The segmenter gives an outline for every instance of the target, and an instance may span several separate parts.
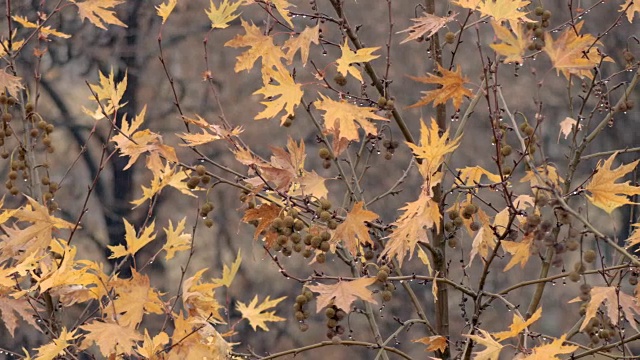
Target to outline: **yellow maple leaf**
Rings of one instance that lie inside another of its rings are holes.
[[[614,152],[604,163],[600,161],[592,178],[589,184],[585,185],[585,190],[592,194],[586,196],[592,204],[610,213],[615,209],[626,204],[635,204],[627,197],[640,194],[640,187],[630,185],[628,181],[621,183],[615,183],[622,177],[633,170],[640,161],[640,159],[625,165],[621,165],[617,168],[612,170],[611,167],[614,159],[619,152]]]
[[[89,87],[96,96],[91,95],[90,99],[94,101],[98,101],[102,103],[102,106],[98,105],[95,111],[91,111],[83,107],[84,112],[96,120],[100,120],[105,116],[103,112],[109,115],[113,113],[126,104],[121,102],[127,87],[128,81],[128,77],[126,71],[123,78],[120,82],[116,82],[114,72],[112,68],[108,77],[99,71],[99,84],[89,84]]]
[[[239,135],[244,131],[242,127],[235,127],[229,130],[228,130],[221,126],[209,123],[199,115],[196,115],[196,118],[191,118],[183,116],[185,123],[193,124],[201,128],[203,132],[201,133],[190,133],[175,134],[180,138],[185,141],[185,144],[181,144],[181,146],[196,146],[205,144],[222,139],[227,139]]]
[[[223,273],[221,279],[213,279],[213,283],[218,285],[223,286],[229,287],[233,281],[242,261],[242,257],[241,250],[239,250],[235,260],[230,267],[223,265]]]
[[[178,167],[172,167],[168,162],[160,172],[154,172],[150,187],[141,186],[144,195],[141,198],[131,201],[135,209],[146,201],[152,199],[157,194],[161,192],[165,187],[169,186],[175,188],[183,194],[188,196],[195,197],[191,189],[187,188],[186,181],[189,177],[188,173],[185,171],[176,171]]]
[[[527,32],[524,24],[514,21],[510,21],[511,31],[496,21],[492,21],[491,23],[497,38],[502,41],[501,43],[489,45],[500,55],[505,56],[504,63],[512,63],[510,62],[522,63],[522,57],[532,41],[531,36],[531,32]]]
[[[558,135],[558,143],[561,135],[564,135],[564,139],[567,139],[569,135],[573,132],[576,125],[577,123],[578,125],[577,130],[580,130],[582,128],[582,124],[578,124],[576,120],[572,118],[568,117],[565,117],[565,119],[559,123],[560,127],[560,131]]]
[[[566,334],[563,334],[560,338],[556,339],[551,343],[539,346],[532,349],[532,354],[521,359],[524,360],[557,360],[562,359],[556,355],[569,354],[579,349],[579,346],[571,345],[562,345],[566,339]]]
[[[291,20],[291,16],[289,14],[289,7],[296,7],[287,0],[268,0],[269,2],[273,4],[278,12],[292,29],[294,26]]]
[[[470,259],[467,267],[471,266],[471,264],[476,255],[480,254],[480,255],[484,260],[489,255],[489,251],[494,249],[496,241],[493,230],[490,225],[489,219],[487,214],[481,209],[477,212],[478,220],[482,225],[476,234],[472,243],[472,248],[469,255]]]
[[[528,234],[519,242],[503,240],[501,244],[508,253],[512,254],[512,257],[508,264],[505,267],[503,271],[507,271],[517,264],[519,263],[522,269],[526,264],[531,254],[532,247],[533,243],[533,234]]]
[[[538,174],[543,179],[540,181],[534,172],[530,170],[526,170],[526,175],[519,182],[529,182],[533,192],[535,193],[538,187],[558,186],[564,182],[564,178],[560,177],[556,167],[550,164],[544,164],[537,167],[536,170]]]
[[[460,173],[459,174],[456,179],[456,183],[460,183],[469,186],[473,186],[479,184],[482,176],[486,176],[492,183],[497,183],[501,181],[500,175],[494,174],[480,166],[475,166],[473,167],[467,167],[456,170]]]
[[[590,295],[583,321],[580,328],[580,331],[584,330],[592,318],[596,317],[601,304],[605,304],[607,316],[611,317],[611,323],[615,326],[617,325],[622,313],[634,330],[638,331],[637,325],[634,319],[634,315],[640,315],[640,306],[637,302],[635,297],[625,293],[615,286],[603,287],[595,286],[591,288]],[[567,303],[582,302],[581,298],[577,297]]]
[[[262,69],[270,69],[274,68],[278,69],[282,67],[281,59],[286,59],[286,56],[280,47],[274,45],[272,36],[264,35],[260,29],[251,23],[241,20],[241,24],[245,31],[245,35],[237,35],[232,39],[226,42],[224,46],[235,48],[249,47],[251,48],[237,57],[237,61],[234,70],[238,72],[252,69],[256,61],[260,58],[262,59]],[[266,76],[262,76],[264,81],[266,77],[266,82],[270,79]]]
[[[466,8],[471,10],[475,10],[482,0],[457,0],[453,1],[453,3],[461,7]]]
[[[274,71],[268,71],[269,75],[273,81],[277,82],[277,85],[271,82],[267,83],[260,89],[252,94],[261,94],[270,101],[262,101],[261,104],[266,105],[265,109],[255,116],[254,120],[265,119],[272,119],[284,109],[285,113],[280,119],[281,125],[285,123],[288,117],[294,115],[294,110],[300,102],[304,94],[302,90],[301,84],[297,84],[289,73],[281,69]]]
[[[162,354],[163,349],[169,342],[169,336],[164,331],[160,333],[152,338],[149,334],[147,329],[145,327],[144,332],[144,337],[142,346],[138,346],[136,350],[138,354],[146,359],[151,360],[159,360],[163,358],[157,354]]]
[[[50,35],[66,39],[72,36],[55,30],[54,30],[49,26],[41,26],[35,23],[31,22],[25,17],[17,16],[12,16],[12,19],[17,22],[22,26],[26,28],[39,29],[40,33],[46,38]]]
[[[200,277],[209,269],[205,268],[200,270],[191,277],[184,281],[182,296],[182,300],[185,308],[190,316],[201,316],[208,319],[212,322],[217,323],[224,323],[224,320],[219,312],[223,307],[216,301],[214,290],[224,285],[212,282],[202,282]]]
[[[165,24],[169,16],[174,9],[177,3],[177,0],[167,0],[166,4],[164,2],[159,5],[155,7],[157,11],[158,17],[159,15],[162,19],[162,24]]]
[[[416,103],[408,107],[410,108],[417,107],[426,105],[432,102],[434,107],[440,104],[444,104],[449,100],[453,99],[453,104],[456,109],[459,109],[464,97],[472,95],[471,91],[462,85],[469,82],[467,78],[462,76],[460,66],[454,71],[446,70],[438,64],[438,71],[443,76],[434,75],[429,73],[423,77],[416,77],[410,76],[410,78],[416,81],[428,84],[438,84],[440,87],[434,90],[422,91],[423,97]]]
[[[424,179],[434,174],[443,163],[445,155],[454,151],[460,144],[461,137],[456,138],[449,142],[449,128],[441,136],[439,133],[439,126],[433,117],[429,127],[421,119],[421,132],[419,145],[407,142],[407,144],[418,158],[424,160],[420,169]]]
[[[500,332],[492,334],[498,341],[502,341],[509,338],[518,336],[519,334],[532,324],[538,320],[539,320],[542,314],[542,309],[540,306],[530,318],[525,321],[520,315],[514,313],[512,323],[509,331]]]
[[[34,360],[52,360],[59,357],[61,353],[64,354],[64,350],[75,342],[72,342],[81,335],[77,334],[76,335],[77,329],[70,332],[64,327],[63,327],[58,337],[54,339],[49,343],[42,346],[36,349],[37,353],[35,356]]]
[[[22,78],[9,73],[4,69],[0,71],[0,91],[5,91],[5,88],[8,93],[18,96],[17,95],[24,87],[22,84]]]
[[[186,218],[187,217],[183,217],[174,228],[170,219],[169,224],[167,228],[163,228],[166,234],[166,242],[162,249],[162,250],[166,251],[166,259],[169,260],[173,258],[176,252],[188,250],[191,248],[192,235],[188,233],[184,233]]]
[[[356,123],[368,134],[377,134],[377,127],[367,119],[387,121],[389,120],[374,113],[378,109],[370,107],[360,107],[345,101],[335,101],[321,94],[320,95],[321,100],[314,102],[314,106],[319,110],[324,111],[324,120],[327,131],[339,130],[340,136],[349,140],[356,140],[359,138]]]
[[[640,13],[640,2],[639,2],[635,0],[626,0],[624,4],[621,4],[619,11],[620,12],[626,11],[626,16],[629,22],[632,24],[635,16],[635,13]]]
[[[521,10],[524,9],[530,4],[530,0],[485,0],[482,2],[477,4],[477,9],[484,15],[493,17],[497,22],[501,22],[505,20],[509,20],[516,21],[522,18],[526,18],[526,13]]]
[[[97,345],[102,355],[108,358],[113,354],[121,354],[132,355],[137,342],[144,339],[135,328],[120,325],[116,323],[102,322],[97,320],[88,324],[80,326],[80,329],[87,332],[80,346],[81,349],[86,349],[94,344]]]
[[[409,202],[399,210],[404,211],[392,225],[395,226],[383,251],[381,256],[385,256],[396,257],[400,266],[402,266],[404,258],[408,252],[410,260],[419,241],[429,243],[426,229],[435,228],[439,229],[440,221],[442,217],[438,204],[434,201],[430,195],[430,183],[426,181],[421,194],[417,200],[413,202]],[[428,258],[424,256],[423,262],[428,262]]]
[[[315,172],[315,170],[310,171],[312,172],[304,171],[301,177],[299,177],[299,188],[292,191],[289,194],[293,196],[299,195],[306,196],[312,196],[318,198],[326,198],[328,194],[328,190],[325,184],[326,179]]]
[[[306,286],[309,290],[320,294],[317,298],[316,305],[318,314],[324,308],[332,304],[348,313],[352,310],[350,307],[353,302],[358,299],[372,303],[377,305],[377,301],[373,297],[373,292],[366,287],[373,284],[378,280],[375,278],[361,278],[353,281],[347,281],[341,280],[334,284],[330,285],[324,284],[312,285]]]
[[[69,0],[72,2],[78,7],[79,15],[82,20],[87,19],[96,26],[102,29],[107,30],[106,25],[110,24],[124,27],[128,26],[120,21],[116,16],[113,7],[125,2],[125,0],[86,0],[82,1],[74,0]]]
[[[484,350],[479,352],[475,352],[474,355],[475,355],[474,360],[498,360],[500,352],[503,347],[500,343],[495,341],[492,337],[490,333],[482,329],[477,329],[482,335],[463,335],[469,338],[481,345],[485,346],[487,348]]]
[[[628,239],[626,241],[626,248],[630,248],[638,244],[640,244],[640,223],[636,223],[631,225],[636,228],[632,233]],[[639,248],[634,251],[636,252],[640,252],[640,248]]]
[[[597,49],[594,45],[599,43],[593,35],[589,34],[577,35],[580,31],[584,23],[579,21],[575,26],[567,28],[555,41],[550,33],[545,33],[545,43],[544,50],[551,59],[553,65],[556,69],[558,73],[562,73],[567,78],[572,74],[580,77],[592,77],[592,69],[600,63],[601,59]]]
[[[19,221],[31,223],[23,229],[19,229],[15,231],[5,228],[4,230],[8,235],[4,239],[1,237],[3,245],[1,251],[3,255],[13,256],[15,260],[21,260],[27,257],[33,253],[41,253],[47,249],[51,244],[53,239],[53,231],[57,229],[74,229],[74,224],[68,222],[50,215],[48,208],[42,205],[33,199],[27,196],[28,204],[17,210],[13,211],[13,216]]]
[[[121,156],[130,156],[129,161],[123,170],[130,168],[136,162],[140,155],[147,153],[146,167],[159,177],[165,168],[162,164],[162,158],[169,162],[174,163],[178,161],[174,148],[163,143],[163,139],[161,135],[147,129],[143,130],[138,130],[144,120],[146,113],[146,105],[137,116],[129,122],[126,118],[123,118],[120,130],[117,135],[113,136],[111,140],[115,142]]]
[[[332,241],[336,242],[340,241],[344,242],[346,248],[354,257],[358,253],[358,249],[365,244],[369,244],[373,245],[366,222],[373,221],[379,217],[376,213],[364,209],[364,202],[356,202],[351,210],[347,215],[342,223],[338,225],[333,235]]]
[[[412,342],[417,343],[422,343],[429,346],[424,350],[429,352],[434,351],[444,351],[448,346],[447,338],[439,335],[429,336],[417,339],[412,340]]]
[[[422,37],[426,39],[432,36],[449,22],[454,20],[458,13],[453,13],[445,17],[441,17],[424,12],[421,17],[411,19],[415,24],[404,30],[397,32],[397,34],[408,32],[410,34],[399,44],[402,44]]]
[[[172,314],[171,318],[174,319],[174,331],[171,337],[171,341],[172,345],[166,356],[166,360],[199,359],[224,360],[232,358],[230,353],[231,345],[225,341],[212,324],[200,317],[189,317],[185,319],[182,315]]]
[[[319,45],[319,34],[320,26],[316,25],[315,27],[307,27],[297,36],[292,36],[282,45],[283,49],[287,49],[286,56],[288,64],[292,64],[295,54],[299,49],[303,67],[305,66],[308,60],[310,44],[313,43]]]
[[[361,82],[363,82],[362,76],[359,70],[352,65],[354,63],[361,63],[368,62],[379,57],[379,55],[373,55],[372,53],[381,47],[362,48],[354,52],[349,47],[347,38],[341,47],[342,55],[336,62],[337,66],[337,71],[346,77],[349,73]]]
[[[230,22],[237,18],[241,13],[234,13],[242,3],[242,1],[238,1],[234,3],[231,3],[227,0],[223,0],[217,8],[215,4],[212,0],[210,0],[210,8],[205,11],[210,20],[212,29],[217,28],[223,29],[228,27]]]
[[[236,308],[241,313],[243,318],[248,320],[254,331],[256,331],[258,327],[263,329],[265,331],[269,331],[266,322],[279,322],[287,320],[279,316],[275,315],[275,311],[266,311],[274,307],[280,302],[286,298],[286,296],[271,300],[270,301],[270,296],[267,296],[262,303],[258,306],[258,297],[256,294],[251,302],[247,306],[242,302],[238,301]]]
[[[118,278],[111,279],[108,285],[113,295],[110,302],[104,306],[103,313],[104,317],[118,323],[119,325],[131,328],[136,328],[141,322],[145,314],[163,314],[164,305],[157,290],[151,287],[149,277],[139,273],[133,268],[131,278],[124,279]]]
[[[136,236],[136,232],[133,226],[125,219],[123,219],[126,233],[125,238],[127,246],[119,245],[114,246],[108,245],[108,247],[112,252],[108,259],[113,259],[123,257],[129,255],[134,255],[143,247],[152,241],[155,240],[156,234],[153,234],[155,226],[155,221],[151,223],[148,227],[146,227],[139,237]]]

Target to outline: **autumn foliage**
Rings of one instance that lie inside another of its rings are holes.
[[[640,307],[640,235],[637,137],[603,140],[637,129],[638,38],[627,31],[637,25],[640,1],[584,1],[475,0],[398,2],[389,0],[211,0],[207,2],[102,0],[42,1],[33,6],[7,0],[1,29],[0,110],[0,166],[7,190],[0,201],[0,316],[2,353],[12,358],[232,359],[322,358],[322,351],[370,359],[577,359],[595,355],[612,358],[638,358]],[[54,66],[65,46],[89,31],[101,35],[133,30],[128,8],[149,6],[145,24],[153,24],[157,43],[145,61],[156,63],[166,93],[143,105],[133,99],[141,83],[138,73],[114,63],[91,72],[73,86],[86,100],[53,96],[49,81],[65,77]],[[187,12],[201,17],[207,27],[178,34],[203,40],[203,47],[180,55],[198,59],[201,84],[180,83],[180,56],[171,57],[172,20]],[[126,204],[95,204],[106,196],[102,185],[118,178],[124,173],[137,184]],[[56,149],[79,131],[68,121],[52,121],[55,113],[82,117],[85,134],[69,156]],[[208,113],[192,112],[181,93],[191,86],[206,89]],[[224,86],[248,77],[253,88],[225,103]],[[102,205],[111,224],[106,239],[87,217]],[[226,260],[215,266],[194,261],[199,251],[227,252]],[[81,161],[90,169],[86,187],[73,187]],[[177,282],[168,282],[154,267],[160,265],[180,272]],[[227,248],[215,234],[223,228],[235,233]],[[384,15],[386,23],[367,23],[372,7]],[[235,203],[217,202],[214,194],[234,192]],[[234,65],[226,67],[209,58],[216,52]],[[86,250],[91,238],[104,256]],[[293,342],[273,341],[275,330]],[[240,108],[247,120],[227,115]],[[245,140],[257,131],[262,142]],[[620,38],[625,47],[607,45]],[[213,157],[213,147],[227,157]]]

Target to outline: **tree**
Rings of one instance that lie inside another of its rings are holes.
[[[365,358],[424,358],[426,352],[437,359],[535,359],[638,356],[639,274],[636,167],[639,148],[633,132],[634,96],[639,76],[635,55],[640,41],[630,34],[639,7],[631,0],[582,2],[479,0],[405,2],[333,0],[212,0],[207,4],[169,0],[154,4],[121,0],[65,0],[20,6],[7,0],[0,55],[6,64],[0,75],[2,125],[0,148],[7,192],[0,204],[0,313],[3,351],[15,357],[44,359],[89,357],[100,358],[195,359],[322,357],[325,351]]]

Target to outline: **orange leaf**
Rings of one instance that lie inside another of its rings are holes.
[[[367,119],[388,121],[388,119],[375,114],[376,108],[368,107],[360,107],[345,101],[335,101],[321,94],[320,95],[321,100],[314,102],[314,105],[317,109],[325,112],[324,116],[325,126],[328,132],[339,130],[341,138],[345,138],[348,140],[356,140],[359,138],[356,123],[364,130],[366,134],[377,134],[377,127]]]
[[[269,295],[260,305],[257,305],[258,299],[258,295],[255,295],[251,302],[247,306],[242,302],[238,302],[236,306],[237,310],[242,313],[242,317],[248,320],[254,331],[259,327],[265,331],[269,331],[266,322],[279,322],[284,321],[287,319],[275,315],[275,311],[266,311],[274,307],[279,303],[286,298],[286,296],[271,300]]]
[[[423,77],[416,77],[410,76],[410,78],[416,81],[428,84],[437,84],[441,86],[434,90],[422,91],[423,97],[416,103],[410,106],[410,108],[422,106],[426,105],[432,102],[434,107],[440,104],[444,104],[449,100],[453,99],[453,104],[456,109],[459,109],[463,99],[463,97],[472,95],[471,91],[462,86],[466,83],[470,81],[461,75],[461,70],[459,67],[454,71],[450,71],[441,67],[438,63],[438,71],[443,76],[434,75],[430,73]]]
[[[411,341],[415,343],[419,342],[429,346],[424,351],[444,351],[448,345],[446,337],[438,335],[434,336],[429,336],[413,340]]]
[[[85,338],[80,346],[81,349],[86,349],[95,343],[103,356],[108,357],[113,354],[124,354],[129,355],[133,354],[134,347],[138,341],[142,341],[143,338],[136,329],[120,325],[116,323],[109,323],[96,321],[79,327],[84,331],[86,331]]]
[[[125,234],[126,248],[123,245],[109,246],[108,247],[112,252],[108,259],[113,259],[123,257],[129,255],[134,255],[143,247],[152,241],[155,240],[156,234],[152,234],[155,227],[155,221],[151,223],[151,225],[145,228],[139,237],[137,237],[134,227],[125,219],[122,220],[124,221],[126,236]]]
[[[502,61],[505,63],[512,63],[510,62],[522,63],[522,57],[531,42],[531,32],[526,32],[526,27],[521,23],[515,21],[511,22],[511,30],[508,29],[502,26],[499,22],[493,21],[492,25],[497,38],[503,42],[489,45],[496,51],[497,54],[507,57]]]
[[[356,256],[361,245],[368,244],[374,245],[370,237],[366,223],[374,220],[379,217],[375,212],[363,209],[364,203],[362,202],[356,202],[351,211],[347,215],[345,219],[336,229],[333,235],[333,242],[343,241],[347,250],[354,256]]]
[[[234,13],[242,3],[242,1],[237,1],[236,3],[230,4],[228,0],[223,0],[217,8],[213,1],[214,0],[210,0],[210,8],[207,10],[205,10],[208,17],[211,22],[211,28],[213,29],[218,28],[222,29],[228,27],[230,22],[235,19],[241,14],[238,13]]]
[[[572,345],[562,345],[566,339],[566,334],[563,334],[560,338],[556,339],[551,343],[536,347],[532,349],[532,354],[521,359],[524,360],[557,360],[562,359],[556,355],[558,355],[571,353],[575,351],[580,347]]]
[[[510,325],[510,329],[511,330],[492,334],[498,341],[502,341],[509,338],[517,336],[528,327],[535,322],[541,317],[542,313],[542,309],[540,306],[535,312],[529,319],[525,321],[520,315],[514,313],[512,324]]]
[[[567,79],[571,73],[579,77],[592,77],[591,70],[600,63],[601,58],[594,44],[598,44],[595,37],[591,34],[577,35],[580,31],[584,23],[580,22],[573,27],[569,27],[554,41],[552,37],[549,33],[545,33],[545,43],[544,50],[550,58],[558,73],[562,73]]]
[[[331,285],[320,284],[307,286],[309,290],[320,294],[317,299],[317,312],[320,312],[323,308],[332,304],[348,313],[351,311],[350,307],[353,302],[358,299],[372,303],[377,305],[377,301],[373,297],[373,292],[366,288],[373,284],[378,280],[375,278],[361,278],[353,281],[344,281],[342,280],[335,284]]]
[[[621,183],[615,183],[622,177],[633,170],[640,161],[640,159],[625,165],[621,165],[612,171],[611,167],[614,159],[619,152],[614,152],[603,164],[600,160],[590,183],[585,186],[585,190],[592,194],[586,196],[592,204],[604,210],[609,214],[615,209],[621,206],[629,204],[636,204],[627,197],[640,194],[640,187],[630,185],[628,181]]]
[[[458,13],[453,13],[446,17],[441,17],[424,12],[422,17],[411,19],[415,24],[404,30],[397,32],[398,34],[407,32],[410,34],[399,44],[403,44],[412,40],[415,40],[421,37],[426,39],[431,37],[447,23],[454,20]]]
[[[279,206],[271,203],[265,203],[251,209],[247,209],[242,220],[246,223],[256,220],[259,221],[254,234],[254,238],[257,239],[264,231],[267,235],[266,242],[266,246],[269,248],[275,239],[275,235],[272,233],[267,231],[275,218],[279,216],[281,209]],[[268,237],[270,233],[272,237]]]
[[[379,47],[362,48],[354,52],[348,47],[348,39],[345,38],[344,45],[341,46],[342,55],[336,62],[338,72],[346,77],[349,73],[361,82],[363,82],[362,76],[359,70],[352,65],[354,63],[361,63],[368,62],[379,57],[379,55],[372,55],[373,52],[379,49]]]
[[[79,15],[82,20],[87,19],[96,26],[107,31],[106,25],[110,24],[124,27],[128,26],[120,21],[116,16],[113,7],[125,2],[125,0],[85,0],[81,2],[77,0],[69,0],[72,2],[78,7]]]

